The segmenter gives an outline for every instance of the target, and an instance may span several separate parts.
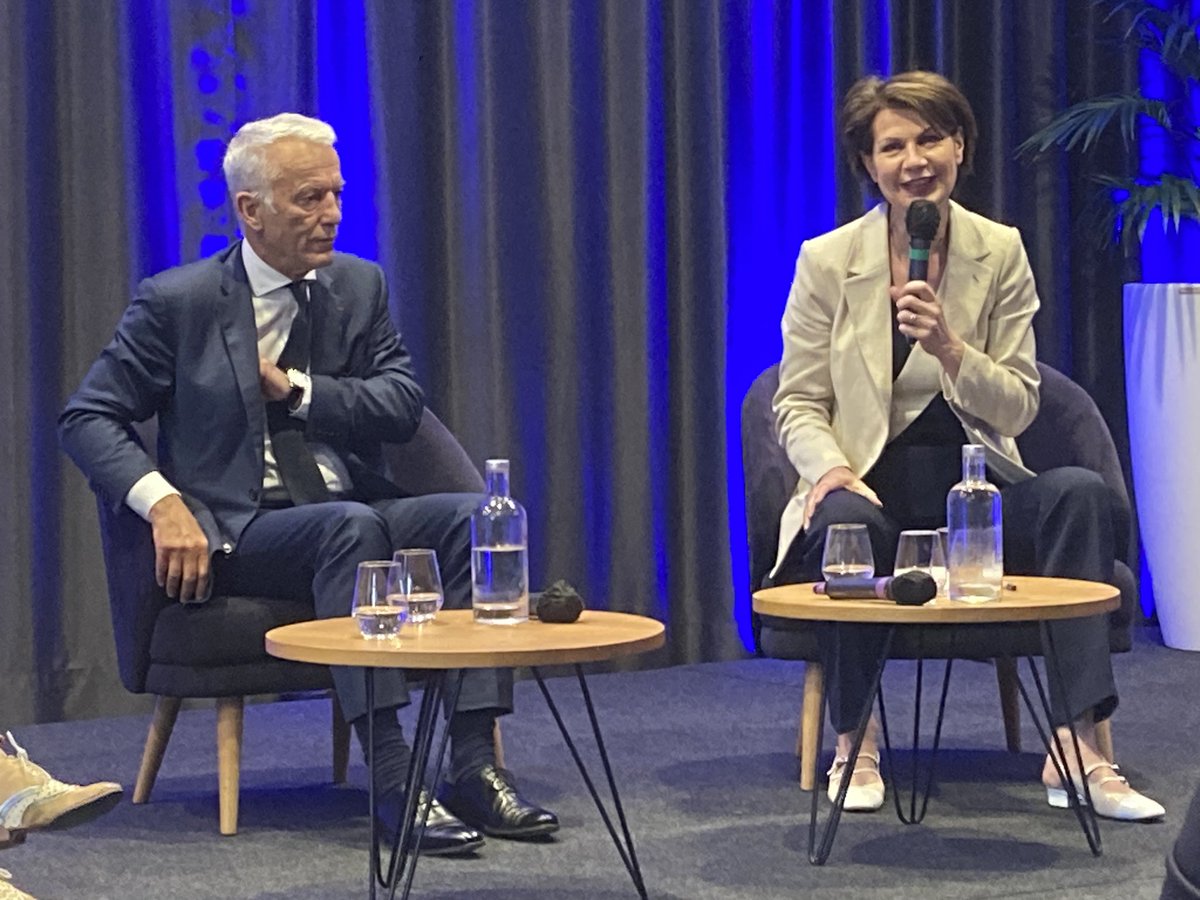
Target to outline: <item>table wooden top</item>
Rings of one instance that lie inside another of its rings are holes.
[[[441,610],[434,621],[417,625],[405,624],[397,640],[364,639],[352,617],[301,622],[272,629],[265,636],[266,651],[273,656],[303,662],[332,665],[434,669],[534,666],[590,662],[649,651],[665,644],[664,624],[641,615],[586,609],[575,623],[554,624],[532,620],[516,625],[477,625],[470,610]]]
[[[753,594],[753,610],[761,614],[802,620],[899,624],[963,624],[1032,621],[1074,618],[1106,613],[1118,608],[1120,601],[1119,589],[1108,584],[1070,579],[1023,576],[1006,576],[1003,583],[1014,588],[1003,590],[998,600],[979,603],[952,601],[942,595],[922,606],[903,606],[887,600],[852,600],[834,599],[814,593],[812,583],[785,585],[761,590]]]

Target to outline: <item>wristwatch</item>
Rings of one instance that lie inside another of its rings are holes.
[[[290,387],[286,402],[289,412],[296,412],[299,408],[304,399],[306,391],[310,383],[308,376],[303,372],[294,368],[288,368],[286,374]]]

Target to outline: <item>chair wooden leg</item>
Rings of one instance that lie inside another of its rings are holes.
[[[346,782],[349,762],[351,731],[351,727],[345,720],[343,712],[336,694],[331,691],[332,761],[333,784],[342,784]]]
[[[219,697],[216,702],[217,722],[218,778],[220,834],[233,835],[237,833],[240,768],[240,758],[243,730],[244,697]]]
[[[797,754],[799,758],[800,788],[806,792],[814,789],[818,759],[821,748],[817,745],[821,711],[821,699],[824,683],[823,666],[818,662],[808,661],[805,666],[805,675],[800,723],[797,744]]]
[[[1011,752],[1021,752],[1020,698],[1018,684],[1017,665],[1015,660],[1005,657],[995,658],[996,671],[1007,749]]]
[[[494,754],[496,762],[495,764],[497,768],[505,768],[504,756],[502,738],[499,717],[494,721],[493,736],[493,740]]]
[[[1111,719],[1106,719],[1096,724],[1095,729],[1098,750],[1103,757],[1110,762],[1114,762],[1115,760],[1112,738],[1111,725]]]
[[[157,696],[152,720],[148,733],[132,797],[132,804],[143,804],[147,802],[156,780],[181,704],[181,698]]]

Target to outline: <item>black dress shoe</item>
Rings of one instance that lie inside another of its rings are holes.
[[[420,854],[430,856],[471,854],[484,844],[484,838],[476,829],[469,826],[450,813],[438,800],[434,799],[430,808],[425,830],[420,842]],[[393,793],[377,800],[376,817],[388,841],[394,840],[398,831],[405,804],[403,795]],[[419,804],[429,803],[429,795],[422,790]],[[418,820],[421,812],[421,805],[417,807]]]
[[[478,772],[456,783],[446,785],[443,800],[447,806],[464,821],[491,836],[510,838],[522,838],[548,835],[560,827],[557,818],[553,813],[525,801],[518,795],[510,772],[488,765]]]

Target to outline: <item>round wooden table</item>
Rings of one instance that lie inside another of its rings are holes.
[[[387,641],[363,639],[352,617],[301,622],[272,629],[265,636],[266,650],[273,656],[303,662],[340,666],[445,669],[538,666],[592,662],[658,649],[665,643],[664,624],[644,616],[586,609],[575,623],[563,624],[542,623],[535,619],[514,626],[476,624],[471,610],[441,610],[433,622],[404,626],[398,639]]]
[[[471,610],[441,610],[432,622],[403,627],[397,639],[365,640],[351,617],[302,622],[271,629],[265,636],[266,651],[273,656],[301,662],[364,668],[368,709],[374,709],[374,669],[379,668],[421,669],[427,672],[413,745],[413,756],[405,786],[406,805],[385,872],[380,859],[374,778],[368,761],[368,786],[371,833],[369,897],[375,898],[377,885],[392,895],[403,882],[402,897],[409,895],[429,806],[417,815],[417,800],[432,759],[432,783],[438,783],[449,729],[444,727],[436,751],[434,745],[438,709],[444,694],[448,710],[455,709],[463,669],[529,666],[640,897],[647,897],[643,877],[581,664],[654,650],[665,644],[664,624],[640,615],[586,609],[576,622],[563,624],[544,623],[533,619],[522,624],[502,626],[475,623]],[[550,693],[538,666],[567,664],[574,667],[624,840],[620,837]],[[373,717],[368,715],[368,744],[374,745]]]
[[[816,622],[882,625],[886,630],[874,673],[873,686],[866,699],[840,789],[818,846],[816,840],[819,790],[813,786],[810,818],[809,859],[818,866],[828,858],[872,709],[878,696],[889,771],[894,773],[881,684],[882,674],[897,630],[982,625],[989,623],[1034,623],[1040,630],[1046,658],[1045,669],[1051,688],[1061,690],[1060,675],[1048,622],[1105,614],[1120,607],[1119,589],[1104,583],[1051,577],[1007,576],[999,599],[973,604],[940,596],[918,607],[877,599],[835,599],[815,592],[813,583],[786,585],[759,590],[753,594],[753,609],[757,614]],[[897,816],[908,825],[923,819],[933,779],[933,765],[939,742],[952,660],[947,661],[922,806],[918,814],[916,800],[922,658],[917,659],[917,697],[914,705],[913,788],[910,815],[905,817],[894,783],[892,793]],[[1069,772],[1059,768],[1059,775],[1092,852],[1101,855],[1100,833],[1086,780],[1076,789]],[[1053,740],[1059,754],[1065,755],[1053,728],[1049,701],[1031,657],[1029,666],[1046,724],[1044,729],[1028,692],[1018,676],[1019,690],[1049,755]],[[826,704],[826,689],[822,686],[815,749],[821,746]],[[1074,724],[1069,725],[1079,770],[1083,770]],[[1084,805],[1075,800],[1077,790],[1085,797]]]
[[[1111,585],[1083,580],[1026,576],[1005,576],[1005,587],[998,600],[976,603],[953,601],[942,595],[920,606],[904,606],[888,600],[867,599],[857,600],[832,599],[815,591],[812,583],[787,585],[760,590],[753,595],[753,608],[756,613],[784,618],[834,622],[851,622],[880,624],[958,625],[1003,622],[1040,621],[1075,618],[1107,613],[1117,609],[1120,603],[1119,589]]]

